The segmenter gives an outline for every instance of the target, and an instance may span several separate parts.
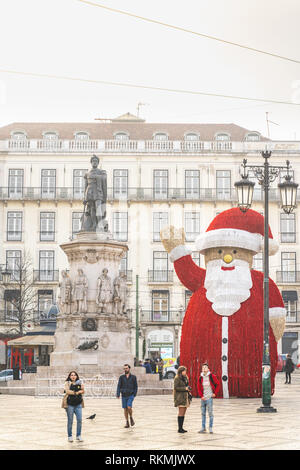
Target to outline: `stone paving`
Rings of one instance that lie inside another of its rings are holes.
[[[84,442],[68,443],[66,431],[67,420],[65,412],[61,407],[61,398],[37,398],[29,396],[0,395],[1,419],[0,450],[77,450],[81,449],[128,450],[228,450],[267,450],[300,449],[300,372],[296,371],[292,376],[292,385],[284,385],[284,374],[277,373],[276,394],[272,399],[272,405],[277,408],[277,413],[269,414],[259,414],[255,411],[261,404],[261,399],[234,399],[214,401],[214,434],[198,434],[201,424],[200,400],[195,398],[187,412],[184,427],[189,431],[185,434],[177,434],[177,410],[173,407],[172,395],[158,396],[138,396],[134,403],[134,417],[137,423],[133,428],[125,429],[121,400],[86,398],[83,413],[83,426],[82,435]],[[92,413],[96,413],[95,420],[86,420]],[[73,431],[77,421],[74,416]]]

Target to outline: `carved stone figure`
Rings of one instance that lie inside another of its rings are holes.
[[[69,275],[66,270],[63,270],[61,274],[62,274],[62,279],[59,285],[60,289],[59,303],[60,311],[61,314],[69,314],[71,313],[72,291],[72,283],[70,278]]]
[[[84,274],[82,269],[78,269],[78,273],[74,281],[74,290],[73,299],[76,303],[76,313],[86,313],[87,311],[87,299],[88,283],[86,275]]]
[[[83,200],[84,208],[84,212],[81,221],[81,231],[89,231],[94,232],[98,231],[103,232],[108,232],[108,224],[105,218],[106,214],[107,186],[107,172],[98,168],[99,163],[99,159],[95,154],[90,159],[92,167],[84,176],[85,183],[84,202]]]
[[[115,310],[115,314],[119,315],[128,313],[127,312],[127,299],[128,295],[127,282],[126,274],[125,272],[121,272],[118,277],[115,278],[114,283],[114,289],[113,298]]]
[[[87,341],[78,346],[77,350],[78,349],[81,350],[85,350],[92,349],[97,350],[99,346],[98,341],[99,340],[96,340],[92,341]]]
[[[106,313],[108,304],[112,301],[112,286],[111,279],[108,275],[108,271],[106,267],[102,270],[102,274],[99,277],[97,281],[97,293],[96,302],[101,312]]]

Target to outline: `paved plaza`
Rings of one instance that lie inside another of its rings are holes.
[[[300,374],[297,370],[292,376],[293,384],[284,385],[284,373],[277,374],[276,393],[272,400],[272,405],[278,409],[276,414],[257,414],[256,410],[261,404],[260,399],[242,399],[214,400],[215,425],[213,435],[197,433],[201,426],[200,400],[195,398],[187,412],[184,426],[189,432],[185,434],[177,434],[177,410],[173,405],[172,395],[138,396],[134,403],[134,415],[136,422],[135,428],[125,429],[120,400],[86,398],[83,413],[83,430],[82,435],[84,442],[68,443],[66,430],[67,422],[65,411],[60,408],[61,398],[38,398],[27,396],[0,395],[1,422],[0,435],[0,450],[56,450],[76,449],[95,450],[99,449],[112,450],[205,450],[267,450],[300,449]],[[92,413],[96,413],[95,421],[86,420]],[[74,430],[76,421],[74,416]]]

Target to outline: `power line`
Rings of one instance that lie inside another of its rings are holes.
[[[117,13],[148,22],[160,25],[169,28],[201,37],[219,42],[244,49],[254,52],[270,56],[279,59],[295,63],[300,64],[300,60],[295,59],[286,57],[281,55],[269,52],[258,49],[238,43],[226,40],[210,35],[202,33],[185,28],[173,25],[149,18],[138,15],[125,11],[113,8],[86,0],[76,0],[82,3],[84,3],[88,5],[93,6],[107,10],[111,12]]]
[[[0,73],[5,73],[39,78],[43,78],[63,80],[74,81],[86,83],[106,85],[123,87],[161,91],[172,93],[177,93],[184,94],[205,96],[221,98],[242,100],[251,101],[255,101],[267,103],[282,104],[287,105],[300,106],[300,103],[293,102],[289,101],[270,99],[259,98],[255,98],[239,96],[205,92],[193,90],[176,89],[170,88],[160,87],[156,87],[148,85],[135,84],[131,83],[117,82],[108,81],[91,79],[86,79],[78,77],[65,76],[61,75],[44,74],[32,72],[27,72],[12,70],[0,69]]]

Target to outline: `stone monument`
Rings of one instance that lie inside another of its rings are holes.
[[[50,359],[50,366],[67,366],[71,369],[80,370],[80,366],[95,366],[95,373],[101,372],[101,368],[119,367],[126,363],[133,364],[133,356],[131,352],[131,322],[128,316],[127,303],[128,290],[125,273],[119,273],[120,262],[128,249],[126,243],[114,240],[109,230],[106,217],[107,181],[106,171],[99,169],[99,158],[93,154],[91,161],[92,168],[85,174],[84,209],[83,215],[81,219],[81,229],[72,241],[60,245],[67,256],[69,264],[69,271],[62,271],[62,279],[60,283],[60,294],[59,299],[60,313],[57,319],[54,350]]]

